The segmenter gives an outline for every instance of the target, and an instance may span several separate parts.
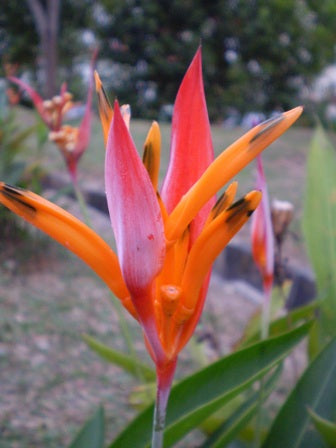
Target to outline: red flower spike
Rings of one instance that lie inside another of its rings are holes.
[[[121,266],[125,281],[129,289],[136,294],[148,285],[162,268],[165,251],[165,242],[162,218],[155,191],[145,168],[137,152],[120,112],[119,105],[115,101],[114,114],[107,144],[105,171],[106,192],[111,220],[116,239]]]
[[[169,214],[173,210],[183,196],[201,176],[214,159],[214,155],[209,121],[204,93],[202,71],[201,48],[199,48],[181,84],[175,101],[172,126],[170,162],[161,194]],[[192,233],[198,234],[208,215],[214,203],[213,197],[197,215],[192,224]]]
[[[263,196],[260,204],[253,215],[251,225],[252,249],[252,253],[254,260],[260,271],[263,281],[264,288],[267,295],[268,295],[272,287],[274,270],[274,239],[269,202],[268,191],[261,158],[259,155],[257,161],[257,188],[261,191]]]
[[[46,114],[43,104],[44,101],[42,97],[31,87],[28,84],[16,77],[11,76],[7,78],[12,82],[16,84],[23,90],[27,92],[32,101],[34,106],[41,117],[47,126],[49,127],[49,120]]]
[[[107,145],[105,168],[105,179],[107,199],[111,221],[115,236],[121,268],[125,282],[130,292],[135,307],[144,326],[147,337],[155,353],[153,338],[157,339],[157,335],[151,334],[156,331],[152,295],[153,280],[162,268],[165,254],[165,243],[163,223],[160,209],[155,192],[148,174],[137,152],[129,132],[121,115],[119,105],[115,101],[113,118],[111,124]]]
[[[87,148],[89,144],[91,135],[92,100],[93,90],[93,80],[94,66],[97,55],[97,50],[95,50],[92,57],[91,62],[90,78],[89,82],[89,86],[85,110],[84,115],[77,132],[74,149],[70,151],[62,151],[73,183],[77,183],[77,166],[80,159]]]
[[[41,118],[49,129],[56,132],[60,130],[64,114],[73,106],[71,101],[72,95],[66,91],[67,85],[63,83],[60,90],[60,94],[55,96],[49,100],[43,100],[41,96],[31,87],[23,81],[15,77],[9,77],[8,79],[16,84],[30,96],[34,106]]]

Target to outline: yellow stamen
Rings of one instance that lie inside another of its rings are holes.
[[[74,151],[76,147],[77,141],[78,139],[79,129],[68,125],[63,125],[59,131],[51,131],[49,134],[49,139],[58,145],[61,150],[65,153]]]

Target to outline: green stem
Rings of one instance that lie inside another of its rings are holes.
[[[81,191],[77,183],[73,182],[74,191],[84,220],[85,224],[92,228],[91,221],[89,217],[87,206],[84,196]]]
[[[261,327],[261,340],[266,340],[269,335],[271,300],[272,286],[270,285],[264,284],[264,294],[262,306]],[[263,420],[263,406],[262,406],[264,399],[264,378],[261,378],[259,385],[259,389],[258,408],[256,417],[255,436],[255,447],[257,448],[260,446]]]
[[[269,334],[270,315],[271,303],[271,289],[265,289],[264,291],[264,295],[262,307],[261,326],[261,340],[264,340],[268,338]]]
[[[168,400],[174,375],[176,367],[177,359],[175,359],[162,367],[158,366],[156,370],[157,374],[157,391],[153,422],[152,443],[152,448],[162,448],[163,444],[166,414]]]
[[[128,351],[135,362],[136,368],[136,375],[138,379],[142,382],[145,380],[143,374],[142,370],[139,368],[137,355],[134,349],[134,346],[128,324],[126,320],[124,315],[123,308],[118,299],[112,294],[112,300],[115,307],[121,332],[123,336]]]

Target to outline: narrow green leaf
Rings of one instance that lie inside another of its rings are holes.
[[[134,376],[137,377],[137,373],[140,369],[142,375],[146,381],[155,381],[156,378],[154,370],[145,364],[138,361],[135,361],[133,357],[124,354],[114,349],[103,344],[94,338],[84,333],[83,338],[88,346],[104,359],[111,363],[115,364]]]
[[[308,332],[310,324],[306,324],[288,333],[256,344],[225,357],[185,379],[173,387],[169,401],[167,413],[165,437],[165,448],[171,446],[231,399],[235,397],[282,360],[287,354]],[[152,419],[154,406],[150,406],[132,421],[110,446],[110,448],[121,448],[125,447],[144,448],[149,446],[151,438]]]
[[[277,336],[296,327],[297,325],[306,321],[314,319],[317,310],[321,304],[321,300],[315,300],[310,303],[301,307],[296,308],[287,314],[271,322],[270,325],[269,332],[270,336]],[[256,342],[260,340],[260,329],[259,329],[249,336],[247,336],[247,339],[242,341],[241,346],[246,346]]]
[[[104,409],[100,406],[90,419],[86,422],[80,431],[70,445],[69,448],[104,448]]]
[[[255,313],[254,312],[244,329],[244,332],[238,346],[245,346],[251,343],[251,341],[256,342],[261,339],[261,323],[262,307],[260,306]],[[282,310],[284,305],[284,298],[288,293],[290,286],[289,282],[284,286],[285,290],[279,287],[274,287],[272,290],[271,302],[270,317],[270,322],[273,321],[274,316],[278,315],[280,310]],[[292,328],[285,328],[283,332],[290,330]]]
[[[282,370],[282,366],[280,364],[264,385],[262,400],[260,400],[260,391],[255,392],[232,414],[230,418],[226,421],[202,444],[200,448],[222,448],[232,441],[253,417],[259,405],[265,401],[273,390]]]
[[[13,136],[13,137],[9,143],[10,148],[15,154],[22,151],[24,149],[23,144],[28,137],[35,131],[35,126],[32,126],[27,128]]]
[[[319,296],[325,299],[322,305],[322,314],[324,330],[331,335],[335,336],[336,322],[336,278],[334,274],[334,269],[336,265],[336,236],[335,232],[336,226],[336,151],[332,146],[322,128],[318,128],[313,137],[307,163],[307,183],[304,203],[303,222],[303,228],[308,254],[315,273]]]
[[[310,417],[308,413],[309,408],[328,419],[332,419],[336,411],[336,339],[333,339],[308,367],[278,414],[262,447],[263,448],[281,448],[285,447],[300,448],[311,446],[315,448],[315,444],[306,445],[306,440],[312,440],[317,435],[312,432],[310,421]]]
[[[336,423],[334,423],[324,418],[323,418],[311,410],[308,410],[311,417],[318,432],[319,432],[329,448],[336,448]]]

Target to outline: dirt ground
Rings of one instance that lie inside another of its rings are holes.
[[[34,231],[33,235],[14,245],[6,245],[6,251],[0,272],[0,439],[4,446],[12,448],[35,447],[65,447],[83,423],[99,404],[103,404],[106,411],[108,442],[115,436],[136,412],[129,403],[131,393],[141,384],[116,367],[102,360],[86,346],[80,335],[87,333],[120,350],[125,350],[117,315],[106,287],[86,266],[56,244]],[[241,283],[226,283],[216,273],[212,278],[204,314],[195,334],[195,340],[200,341],[202,357],[197,361],[189,348],[182,353],[177,378],[190,373],[204,361],[209,362],[231,351],[252,314],[256,311],[260,297],[257,292]],[[96,230],[107,239],[111,241],[111,228],[107,217],[95,211],[90,211]],[[150,364],[139,329],[132,320],[127,318],[128,323],[138,355]],[[293,383],[304,362],[303,356],[299,354],[299,370],[289,368],[289,383]],[[63,205],[79,213],[71,201],[65,199]],[[192,437],[189,442],[182,442],[185,448],[197,447]]]

